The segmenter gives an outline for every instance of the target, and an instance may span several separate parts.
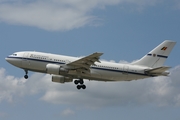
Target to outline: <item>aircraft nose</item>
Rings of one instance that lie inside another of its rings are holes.
[[[21,65],[21,60],[14,58],[6,57],[5,60],[9,63],[15,66],[20,67]]]
[[[7,57],[6,56],[5,60],[10,63],[12,61]]]

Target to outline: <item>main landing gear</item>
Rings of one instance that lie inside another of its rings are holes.
[[[24,78],[27,79],[28,79],[28,74],[27,76],[28,72],[26,69],[25,72]]]
[[[78,79],[80,80],[75,80],[74,82],[77,86],[77,88],[78,90],[82,88],[82,89],[86,89],[86,85],[85,87],[83,79]],[[80,84],[80,85],[77,84],[81,83]]]

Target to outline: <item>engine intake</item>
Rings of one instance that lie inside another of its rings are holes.
[[[68,70],[59,65],[55,64],[48,64],[47,63],[46,68],[47,73],[52,74],[60,75],[58,74],[63,73],[61,74],[66,73],[68,72]]]
[[[74,80],[71,78],[58,75],[53,75],[52,78],[52,82],[63,83],[68,82],[72,82]]]

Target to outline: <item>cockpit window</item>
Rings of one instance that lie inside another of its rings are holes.
[[[17,54],[12,54],[13,56],[17,56]]]

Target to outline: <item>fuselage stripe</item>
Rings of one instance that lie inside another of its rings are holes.
[[[157,57],[166,58],[168,58],[168,56],[161,55],[157,55]],[[147,56],[151,56],[155,57],[156,55],[154,53],[155,56],[152,55],[154,54],[147,54]]]
[[[158,55],[157,56],[157,57],[166,58],[168,58],[168,56]]]
[[[117,72],[129,74],[134,74],[138,75],[147,76],[154,77],[154,75],[150,75],[146,74],[133,72],[127,71],[117,70],[113,69],[103,68],[97,66],[95,67],[96,66],[92,66],[89,68],[94,69],[102,70],[109,71]],[[9,57],[9,56],[6,58],[11,58],[25,60],[29,60],[43,62],[49,63],[60,64],[66,64],[62,62],[57,62],[45,60],[35,59],[30,58],[18,57]]]

